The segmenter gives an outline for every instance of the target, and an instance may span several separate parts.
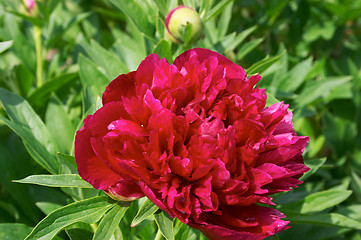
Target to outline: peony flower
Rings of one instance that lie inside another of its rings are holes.
[[[75,143],[75,156],[80,176],[98,189],[103,190],[114,198],[122,200],[132,200],[145,196],[172,217],[176,217],[184,223],[203,232],[208,239],[262,239],[287,228],[288,221],[280,220],[286,216],[274,209],[257,205],[260,204],[273,205],[270,195],[289,190],[302,183],[299,179],[309,168],[304,165],[302,153],[308,142],[308,137],[296,135],[292,122],[292,112],[288,111],[288,105],[281,102],[265,108],[267,96],[265,90],[254,86],[261,78],[258,74],[247,79],[244,69],[217,53],[206,49],[196,48],[183,53],[171,64],[154,54],[149,55],[135,71],[119,76],[109,84],[103,95],[103,107],[85,119],[83,127],[77,133]]]
[[[192,8],[185,6],[181,5],[171,10],[167,15],[165,20],[166,30],[166,36],[171,40],[175,42],[186,42],[187,39],[185,39],[184,32],[187,26],[187,25],[191,24],[191,30],[190,37],[189,41],[192,42],[198,40],[201,36],[203,32],[202,22],[198,13]]]

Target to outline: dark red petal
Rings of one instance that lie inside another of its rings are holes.
[[[75,142],[75,157],[78,168],[79,175],[97,189],[106,190],[111,186],[115,184],[120,180],[120,176],[114,172],[103,162],[96,156],[91,146],[90,141],[91,135],[91,131],[88,127],[89,123],[92,119],[91,115],[84,120],[84,124],[83,128],[78,131],[76,135]]]
[[[124,74],[120,75],[109,84],[103,94],[102,100],[103,104],[104,105],[110,102],[115,101],[121,101],[123,97],[130,98],[136,94],[135,89],[136,80],[135,79],[136,72],[134,71],[127,74]]]
[[[135,200],[144,196],[144,194],[141,190],[137,181],[128,181],[123,179],[118,182],[118,183],[113,186],[112,186],[105,191],[108,195],[116,200],[121,201],[131,201]]]
[[[157,65],[160,60],[158,55],[156,54],[151,54],[145,58],[141,63],[138,68],[136,72],[136,85],[140,87],[142,84],[146,84],[149,88],[152,84],[153,78],[153,73]]]
[[[204,224],[189,224],[190,226],[200,230],[209,240],[261,240],[265,238],[288,228],[286,225],[290,222],[281,220],[281,218],[286,217],[282,213],[274,209],[252,205],[254,206],[240,207],[228,207],[227,211],[231,215],[227,215],[224,217],[231,217],[238,218],[243,223],[250,222],[251,227],[235,227],[224,225],[222,225],[222,216],[215,216],[217,224],[210,223]],[[254,222],[258,222],[257,226],[251,226],[256,224]]]
[[[92,116],[91,121],[89,121],[89,125],[88,127],[91,131],[91,135],[94,136],[102,136],[106,135],[109,131],[108,126],[110,124],[114,121],[121,119],[132,119],[129,115],[125,110],[122,103],[120,102],[110,102],[95,112]]]

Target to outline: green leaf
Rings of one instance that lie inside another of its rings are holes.
[[[205,22],[206,22],[216,16],[219,15],[226,6],[234,0],[220,0],[222,1],[218,2],[216,6],[215,6],[211,9],[209,11],[205,20]]]
[[[76,78],[78,78],[78,73],[67,73],[56,77],[53,79],[44,83],[40,88],[36,88],[30,95],[28,98],[29,102],[33,105],[42,106],[48,99],[51,93],[56,91],[66,86],[74,83]]]
[[[86,229],[80,228],[72,228],[70,229],[66,229],[65,231],[67,235],[68,235],[71,240],[85,240],[92,239],[93,235],[94,234]]]
[[[361,222],[356,221],[345,216],[337,213],[327,213],[329,214],[313,215],[297,215],[291,216],[287,219],[292,220],[290,221],[294,223],[305,224],[309,224],[326,226],[337,227],[344,227],[354,229],[361,230]]]
[[[251,66],[246,70],[247,74],[248,75],[252,75],[257,73],[261,74],[276,62],[279,60],[286,51],[283,51],[281,54],[270,58],[271,57],[267,56],[262,60],[258,62],[257,62]]]
[[[318,159],[312,159],[305,161],[305,163],[309,168],[310,166],[310,170],[301,177],[300,180],[304,181],[311,176],[326,162],[326,158],[320,158]]]
[[[346,190],[347,191],[328,190],[327,191],[323,191],[314,193],[307,196],[304,200],[304,201],[303,205],[301,209],[301,213],[305,213],[318,212],[323,210],[337,205],[347,199],[352,193],[352,191]]]
[[[352,191],[346,190],[325,190],[327,191],[322,191],[310,194],[300,201],[287,204],[282,207],[282,211],[294,213],[298,212],[303,214],[307,214],[322,211],[326,209],[337,205],[347,199],[352,193]]]
[[[165,0],[153,0],[153,1],[157,6],[159,10],[163,17],[165,17],[167,15],[168,11],[168,9],[167,4]]]
[[[281,101],[275,97],[270,93],[267,92],[267,100],[266,107],[268,107],[276,103],[278,103]]]
[[[101,196],[76,202],[73,203],[58,209],[51,213],[38,223],[30,234],[26,238],[26,240],[41,240],[50,239],[54,237],[59,231],[68,226],[74,223],[81,221],[89,223],[93,223],[98,221],[104,214],[104,213],[114,205],[108,202],[108,197]]]
[[[118,225],[122,219],[125,213],[128,209],[131,203],[132,202],[125,202],[121,203],[118,203],[110,210],[106,214],[101,221],[94,235],[93,240],[106,240],[111,239],[112,236]]]
[[[242,59],[249,53],[253,50],[259,45],[263,42],[264,39],[262,38],[259,38],[252,40],[243,45],[238,51],[236,57],[237,60],[241,60]]]
[[[59,163],[55,157],[56,147],[50,134],[44,124],[28,103],[20,97],[4,89],[0,88],[0,101],[9,117],[11,121],[4,118],[0,118],[8,126],[17,134],[21,137],[31,156],[42,166],[48,171],[53,174],[58,173],[59,169]]]
[[[20,180],[13,180],[14,182],[23,183],[34,184],[46,186],[51,187],[68,187],[89,188],[94,188],[90,184],[82,179],[79,175],[75,174],[63,174],[59,175],[32,175]]]
[[[30,22],[31,24],[41,27],[42,23],[41,19],[34,17],[29,16],[16,11],[7,11],[10,13],[16,16],[23,18],[25,20]]]
[[[155,47],[152,52],[157,54],[160,58],[165,58],[169,61],[167,62],[173,62],[173,58],[170,45],[166,40],[162,39]]]
[[[9,14],[5,14],[3,18],[3,29],[8,31],[8,38],[13,40],[12,51],[25,66],[33,73],[35,73],[36,61],[35,50],[32,39],[32,35],[24,33],[24,32],[20,26],[18,19],[18,17]]]
[[[294,66],[291,71],[284,75],[283,79],[281,81],[278,86],[280,90],[282,90],[288,92],[292,92],[296,90],[304,81],[305,80],[308,73],[311,69],[312,65],[312,59],[311,57]]]
[[[319,98],[327,95],[332,89],[337,87],[350,81],[353,78],[350,76],[339,76],[337,77],[329,77],[323,80],[319,81],[317,81],[307,82],[303,90],[297,98],[296,103],[298,107],[306,105],[314,101]]]
[[[69,153],[72,147],[72,145],[75,129],[69,116],[69,114],[66,110],[64,104],[55,96],[57,95],[52,95],[45,114],[46,125],[48,129],[51,129],[50,133],[53,137],[53,138],[58,140],[56,142],[60,151],[64,153]]]
[[[61,169],[60,173],[63,174],[78,174],[77,167],[74,156],[72,156],[60,153],[57,153],[57,157],[58,159],[61,164]]]
[[[218,39],[221,40],[226,35],[232,15],[233,5],[233,1],[231,1],[230,4],[225,7],[224,11],[222,11],[217,27],[218,27]]]
[[[253,32],[257,29],[257,25],[251,27],[247,29],[246,29],[239,33],[238,34],[231,43],[227,46],[226,47],[226,51],[232,51],[240,45],[246,38],[247,37]]]
[[[96,41],[92,40],[90,44],[86,43],[87,42],[82,42],[82,46],[99,68],[101,70],[107,75],[108,79],[112,80],[121,74],[127,73],[130,71],[129,70],[125,64],[121,61],[119,57],[112,52],[107,50],[100,45]],[[99,77],[104,81],[103,77],[97,76]],[[83,60],[85,59],[80,59]]]
[[[352,182],[351,180],[352,187],[356,195],[357,195],[360,200],[361,198],[361,178],[354,172],[356,171],[351,170],[351,172]]]
[[[164,237],[168,240],[172,240],[174,239],[173,230],[173,220],[166,212],[162,211],[159,212],[161,213],[158,213],[154,214],[155,220],[157,224],[159,229]]]
[[[94,97],[98,96],[102,96],[103,93],[106,87],[110,82],[110,79],[100,71],[97,69],[97,65],[93,62],[87,58],[80,54],[78,59],[80,79],[83,85],[84,86],[88,86],[90,89]]]
[[[64,206],[62,205],[57,203],[47,202],[36,202],[36,206],[45,214],[47,215],[59,208]]]
[[[131,224],[132,227],[134,227],[140,223],[144,220],[153,215],[159,208],[152,202],[148,199],[147,198],[139,210],[137,214],[134,218]]]
[[[5,51],[11,47],[13,43],[13,40],[8,41],[0,42],[0,53],[4,52]]]
[[[32,228],[24,224],[14,223],[0,223],[0,239],[5,240],[16,240],[23,239],[30,233]]]
[[[154,27],[149,21],[147,15],[135,0],[110,0],[111,4],[112,3],[126,15],[132,20],[139,30],[145,34],[145,35],[151,39],[153,39],[154,35]]]

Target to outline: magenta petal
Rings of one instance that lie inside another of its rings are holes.
[[[150,87],[152,85],[153,77],[153,73],[157,65],[160,60],[157,54],[151,54],[145,58],[141,63],[138,68],[136,72],[136,80],[137,86],[142,86],[142,84],[145,84]]]
[[[102,101],[104,106],[107,103],[114,101],[121,101],[123,97],[130,98],[135,95],[135,76],[136,72],[131,72],[127,74],[120,75],[109,84],[103,94]]]
[[[140,198],[144,196],[144,194],[139,186],[138,182],[136,181],[130,181],[122,179],[119,182],[112,186],[108,188],[105,192],[111,197],[119,201],[132,201]]]
[[[218,217],[219,221],[219,225],[211,224],[189,224],[193,227],[200,230],[209,240],[221,240],[225,239],[234,240],[261,240],[265,238],[288,228],[287,225],[289,222],[280,219],[286,217],[282,213],[274,209],[257,206],[251,206],[247,207],[234,208],[230,210],[234,216],[239,216],[244,217],[244,221],[254,222],[255,221],[259,223],[256,226],[243,228],[230,228],[226,226],[222,226],[222,217],[220,216]],[[251,216],[253,217],[247,217],[247,215]]]
[[[84,127],[77,132],[75,143],[75,157],[78,168],[79,175],[85,180],[92,184],[95,188],[103,190],[107,190],[111,186],[115,184],[120,180],[120,176],[107,167],[107,165],[98,158],[93,151],[90,142],[91,135],[91,131],[88,127],[88,122],[91,121],[92,116],[88,116],[84,121]]]
[[[179,70],[180,69],[188,62],[191,56],[192,55],[196,55],[199,62],[200,63],[202,63],[210,57],[213,56],[217,58],[219,64],[234,64],[230,60],[223,56],[213,51],[207,49],[199,48],[195,48],[186,51],[180,55],[175,59],[173,64],[177,66]]]

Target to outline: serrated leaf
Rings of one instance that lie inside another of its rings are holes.
[[[159,208],[153,203],[148,199],[146,199],[144,203],[142,205],[137,214],[134,218],[131,224],[132,227],[134,227],[140,223],[144,220],[153,215]]]
[[[23,239],[30,233],[32,228],[24,224],[14,223],[0,223],[0,239],[5,240],[16,240]]]
[[[11,47],[13,43],[13,40],[8,41],[0,42],[0,53],[4,52],[5,51]]]
[[[68,226],[74,223],[81,221],[89,223],[93,223],[98,221],[102,217],[106,211],[114,205],[108,202],[108,197],[101,196],[76,202],[65,206],[56,210],[48,215],[41,221],[37,224],[33,230],[26,238],[26,240],[41,240],[50,239],[54,237],[59,231]]]
[[[164,237],[168,240],[174,240],[173,229],[173,220],[166,212],[162,211],[159,212],[161,213],[158,213],[154,214],[154,217],[159,229]]]
[[[63,174],[59,175],[32,175],[20,180],[13,180],[13,182],[24,183],[33,184],[51,187],[68,187],[89,188],[94,188],[89,183],[85,181],[77,174]]]
[[[111,239],[112,236],[118,225],[122,219],[125,213],[128,209],[131,203],[132,202],[122,202],[124,203],[119,203],[114,206],[103,218],[94,234],[93,240],[106,240]]]

